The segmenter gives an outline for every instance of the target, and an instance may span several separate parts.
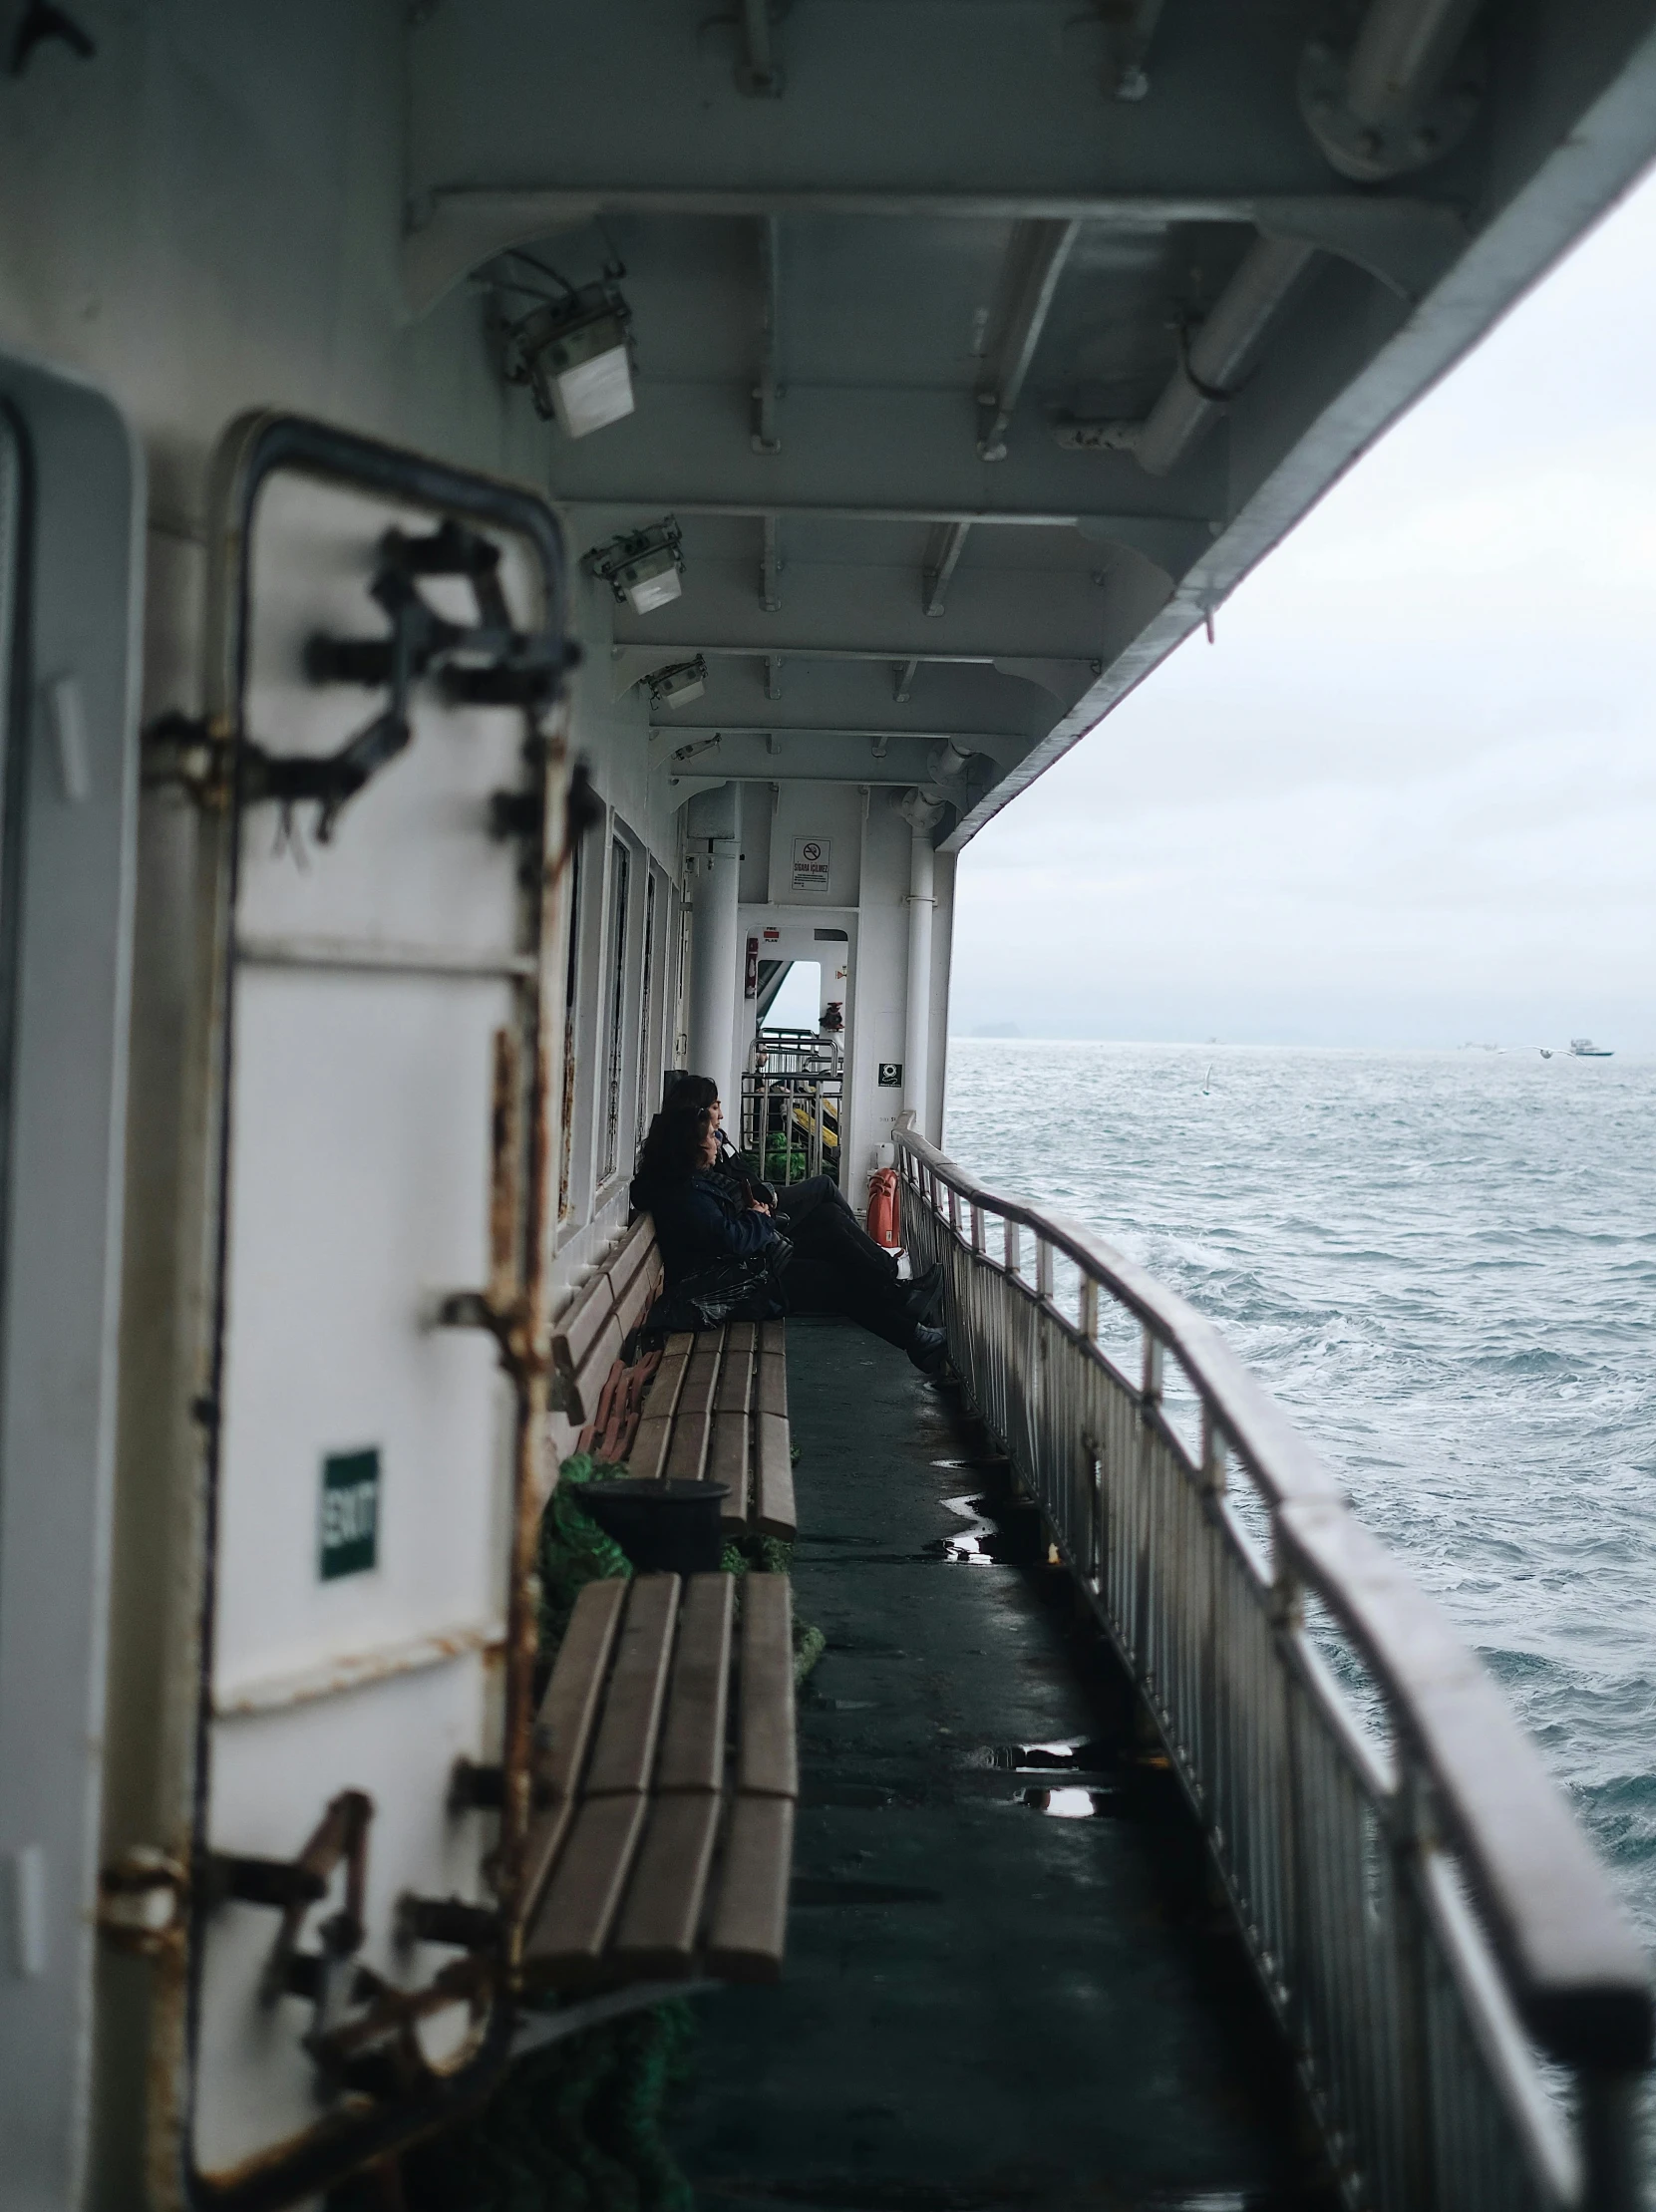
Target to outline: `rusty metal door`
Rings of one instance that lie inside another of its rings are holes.
[[[202,1415],[208,1436],[193,1848],[177,2061],[180,2164],[197,2201],[284,2202],[409,2132],[504,2060],[512,1887],[523,1816],[533,1623],[528,1577],[540,1472],[550,1059],[547,818],[561,814],[562,565],[556,522],[532,495],[289,419],[261,419],[232,432],[221,465],[216,720],[174,733],[180,768],[224,813],[220,913],[216,1313]]]

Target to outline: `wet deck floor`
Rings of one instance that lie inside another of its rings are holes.
[[[1199,1848],[1170,1778],[1138,1744],[1116,1665],[1078,1618],[1066,1576],[1040,1564],[1033,1515],[1017,1511],[983,1431],[961,1416],[958,1393],[925,1384],[897,1353],[847,1325],[796,1321],[790,1328],[790,1388],[801,1507],[795,1603],[828,1642],[800,1706],[803,1789],[786,1980],[779,1989],[727,1989],[699,2000],[699,2083],[673,2132],[703,2212],[746,2212],[769,2203],[844,2212],[991,2212],[997,2207],[1089,2208],[1089,2212],[1307,2212],[1321,2206],[1276,2038],[1226,1924],[1204,1891]],[[1031,1563],[960,1559],[987,1517]],[[1000,1510],[981,1516],[966,1501],[987,1496]]]

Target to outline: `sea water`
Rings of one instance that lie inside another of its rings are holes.
[[[1550,1058],[1529,1051],[1380,1052],[953,1040],[944,1146],[992,1188],[1079,1218],[1208,1315],[1327,1456],[1360,1515],[1440,1598],[1495,1675],[1597,1843],[1647,1943],[1656,1947],[1656,1060]]]

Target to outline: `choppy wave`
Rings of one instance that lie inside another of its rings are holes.
[[[1496,1674],[1604,1852],[1648,1942],[1656,1943],[1656,1063],[1472,1052],[1435,1054],[960,1041],[951,1044],[946,1147],[992,1185],[1080,1217],[1209,1314],[1339,1468],[1359,1511],[1442,1598]]]

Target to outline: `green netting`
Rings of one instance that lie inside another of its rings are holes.
[[[679,1999],[595,2028],[526,2055],[513,2066],[490,2102],[473,2118],[421,2144],[402,2161],[407,2212],[691,2212],[693,2194],[662,2133],[662,2117],[673,2091],[689,2077],[694,2032],[690,2005]],[[357,2182],[332,2196],[328,2212],[379,2212],[384,2202]]]
[[[536,1561],[540,1584],[539,1617],[539,1652],[542,1668],[547,1668],[560,1645],[579,1590],[591,1581],[629,1575],[631,1568],[622,1549],[580,1507],[581,1486],[624,1474],[626,1469],[577,1452],[561,1462],[558,1482],[542,1516]]]
[[[721,1559],[721,1571],[738,1577],[752,1571],[791,1575],[795,1548],[793,1542],[770,1536],[745,1534],[726,1540]],[[804,1682],[826,1650],[826,1637],[820,1629],[799,1619],[796,1614],[793,1631],[796,1685]]]

